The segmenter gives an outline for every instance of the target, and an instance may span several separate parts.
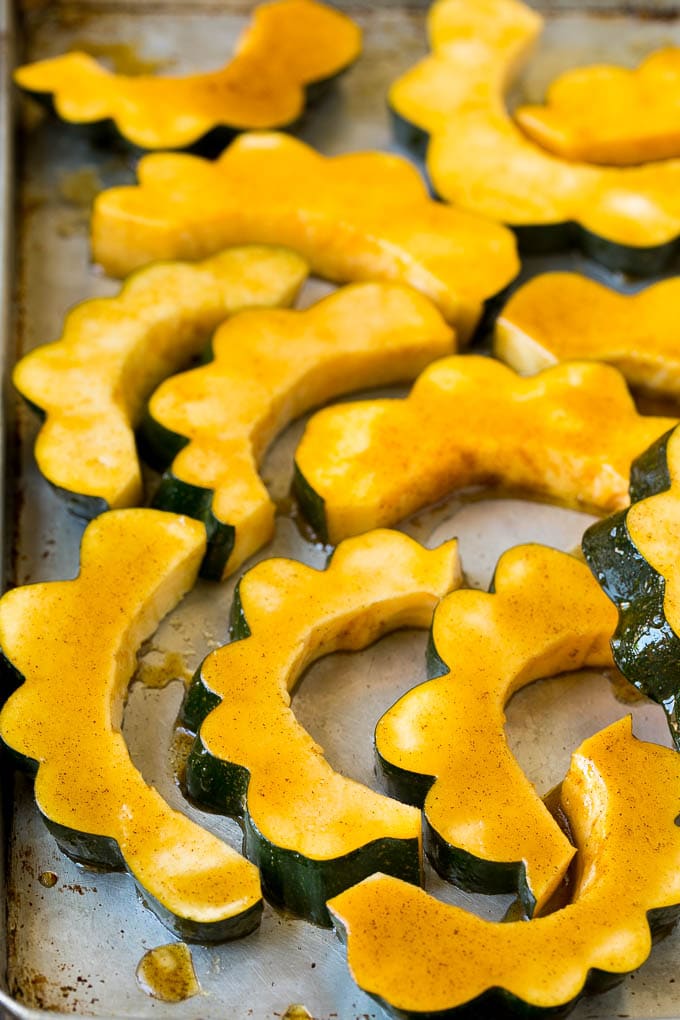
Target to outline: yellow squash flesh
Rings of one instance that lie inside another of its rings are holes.
[[[515,226],[539,226],[575,222],[600,239],[632,248],[655,247],[674,240],[680,232],[680,159],[628,168],[601,167],[564,160],[545,152],[524,135],[507,112],[503,95],[527,57],[541,29],[542,20],[536,12],[518,0],[439,0],[429,11],[429,32],[433,53],[396,81],[390,92],[389,103],[399,117],[430,135],[426,166],[436,192],[447,201],[475,213]]]
[[[337,860],[338,872],[347,856],[382,839],[408,840],[420,845],[420,811],[379,794],[335,771],[323,757],[323,751],[295,718],[290,696],[304,669],[317,659],[336,650],[358,650],[399,627],[428,627],[438,599],[462,582],[456,541],[429,551],[399,532],[377,531],[342,543],[323,572],[289,559],[269,559],[246,572],[239,585],[240,608],[250,635],[213,652],[201,666],[200,680],[207,690],[222,699],[201,724],[199,736],[205,755],[240,767],[249,773],[245,810],[249,826],[269,845],[309,862]]]
[[[210,335],[219,323],[242,308],[291,304],[307,274],[306,264],[296,253],[283,249],[252,246],[227,250],[198,264],[172,263],[154,265],[132,276],[117,297],[85,301],[69,313],[60,340],[37,348],[17,363],[12,379],[23,396],[46,413],[46,420],[37,439],[35,454],[41,472],[51,483],[72,493],[103,500],[111,509],[133,505],[142,499],[141,475],[134,439],[146,398],[164,378],[181,368],[204,348]]]
[[[680,48],[667,47],[651,54],[634,70],[613,65],[601,64],[572,69],[559,76],[549,87],[545,104],[521,106],[515,111],[515,118],[525,134],[542,147],[565,159],[616,165],[638,164],[680,156]]]
[[[281,127],[298,120],[305,105],[305,86],[336,76],[359,56],[362,35],[357,25],[342,13],[313,0],[281,0],[256,7],[251,25],[240,39],[233,60],[218,71],[179,78],[146,75],[132,76],[113,74],[84,52],[74,52],[18,68],[14,81],[31,92],[53,94],[56,110],[63,119],[72,123],[90,123],[112,118],[123,137],[145,149],[169,149],[189,146],[215,128],[254,129]]]
[[[504,732],[504,706],[513,694],[535,680],[578,668],[614,666],[609,645],[618,615],[584,563],[565,553],[533,544],[510,549],[500,560],[494,578],[494,594],[462,589],[446,597],[434,611],[432,646],[447,673],[409,690],[380,720],[376,729],[376,748],[380,758],[396,771],[434,777],[424,805],[426,824],[434,833],[437,841],[482,861],[523,864],[527,890],[539,914],[563,877],[575,851],[534,790],[510,750]]]
[[[352,390],[412,379],[431,361],[451,351],[455,336],[428,299],[407,288],[386,284],[359,284],[342,289],[304,311],[250,311],[234,317],[217,331],[213,341],[214,360],[210,364],[169,379],[154,393],[149,405],[150,417],[161,426],[190,440],[174,460],[171,474],[182,483],[214,490],[212,511],[219,520],[235,528],[235,541],[222,576],[229,575],[273,536],[275,507],[256,469],[270,442],[289,422],[311,408]]]
[[[501,290],[518,273],[514,237],[503,227],[432,201],[416,168],[401,157],[383,152],[360,152],[328,158],[283,133],[255,133],[238,137],[215,163],[183,154],[152,154],[139,163],[139,185],[102,191],[95,203],[92,226],[93,255],[111,275],[121,275],[155,259],[203,257],[228,244],[259,243],[285,244],[302,253],[316,274],[335,282],[390,281],[409,284],[431,298],[464,340],[479,320],[484,300]]]
[[[205,548],[204,527],[191,519],[146,509],[107,512],[87,527],[82,543],[80,575],[74,580],[36,584],[11,590],[0,600],[0,645],[4,656],[24,680],[0,712],[0,738],[16,753],[38,764],[34,797],[47,822],[81,835],[83,841],[115,840],[125,865],[148,897],[177,920],[180,931],[197,925],[203,938],[210,938],[211,925],[220,932],[247,913],[256,924],[261,898],[257,869],[224,843],[169,806],[158,792],[147,784],[132,763],[120,728],[127,687],[136,666],[136,651],[194,582]]]
[[[558,362],[587,358],[610,363],[621,371],[630,385],[664,397],[680,398],[680,333],[676,320],[676,309],[680,300],[680,277],[670,278],[631,295],[625,295],[577,273],[558,272],[538,275],[516,291],[503,309],[495,324],[494,353],[521,374],[532,374]]]
[[[296,454],[296,465],[302,477],[301,496],[312,489],[314,502],[323,501],[323,520],[314,520],[315,526],[326,531],[331,543],[374,527],[390,525],[459,488],[476,484],[499,483],[564,503],[608,512],[626,505],[630,462],[675,423],[675,419],[639,416],[621,375],[608,365],[576,362],[557,366],[528,379],[520,377],[501,363],[480,356],[452,356],[435,363],[422,373],[407,399],[364,401],[326,409],[312,416]]]
[[[437,900],[421,890],[388,876],[374,875],[328,902],[333,919],[348,944],[348,964],[355,981],[400,1016],[456,1015],[456,1009],[484,995],[485,1017],[515,1015],[518,1004],[543,1009],[570,1004],[581,992],[591,969],[619,975],[638,968],[648,957],[652,944],[647,912],[676,907],[680,902],[680,829],[676,823],[680,785],[680,756],[671,749],[633,739],[629,717],[586,740],[574,755],[562,788],[562,801],[578,846],[578,871],[572,903],[555,913],[526,922],[493,923]],[[507,994],[518,1000],[510,1010]]]

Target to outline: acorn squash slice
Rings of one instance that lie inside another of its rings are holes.
[[[420,294],[403,286],[375,283],[345,287],[303,311],[245,311],[224,324],[213,337],[213,362],[168,380],[151,397],[147,416],[146,445],[152,448],[155,461],[165,467],[182,445],[154,498],[154,506],[200,517],[207,527],[209,544],[203,574],[218,578],[230,574],[273,536],[275,509],[256,468],[273,436],[306,410],[353,390],[413,379],[431,361],[451,351],[455,337],[434,306]]]
[[[163,379],[184,366],[204,349],[212,331],[228,316],[246,307],[291,304],[307,275],[306,263],[296,254],[285,249],[252,246],[227,250],[199,264],[173,263],[153,265],[129,278],[117,297],[85,301],[70,312],[59,341],[36,348],[15,366],[13,381],[20,393],[47,418],[36,440],[35,456],[42,474],[67,497],[71,510],[89,518],[108,508],[121,508],[139,503],[142,498],[141,474],[135,446],[134,429],[141,419],[146,398]]]
[[[638,164],[680,156],[680,48],[670,46],[651,53],[634,71],[614,65],[600,64],[572,69],[561,75],[550,85],[544,105],[522,105],[515,112],[515,119],[525,134],[542,147],[567,160],[619,165]]]
[[[608,366],[586,361],[559,365],[530,378],[522,378],[502,364],[483,356],[449,356],[425,369],[407,398],[356,402],[322,410],[311,418],[296,453],[297,491],[304,512],[318,533],[333,542],[378,526],[388,526],[463,486],[498,483],[571,505],[608,512],[627,503],[627,484],[631,461],[656,438],[676,423],[670,418],[639,416],[620,373]]]
[[[198,733],[185,770],[189,795],[223,813],[244,817],[246,855],[259,866],[266,896],[316,923],[329,924],[325,901],[331,896],[378,869],[413,882],[420,882],[421,817],[418,810],[393,800],[335,772],[323,756],[323,751],[294,718],[290,693],[304,669],[315,660],[335,650],[358,650],[399,627],[429,627],[437,599],[462,582],[455,541],[429,551],[401,533],[378,531],[341,544],[323,572],[289,559],[270,559],[256,565],[240,580],[234,605],[234,637],[239,639],[210,654],[198,671],[187,696],[181,721]]]
[[[390,89],[389,101],[404,139],[427,149],[427,169],[436,194],[456,206],[514,227],[525,250],[548,250],[574,244],[613,269],[644,275],[657,273],[676,251],[680,228],[680,159],[631,167],[602,167],[560,159],[540,148],[521,132],[506,110],[504,94],[532,48],[543,23],[538,13],[518,0],[439,0],[429,11],[429,31],[433,53],[399,78]]]
[[[555,272],[534,277],[515,292],[500,313],[495,325],[494,354],[522,374],[532,374],[558,362],[580,359],[592,359],[609,363],[619,369],[632,387],[663,397],[680,399],[680,353],[676,320],[676,309],[680,300],[680,277],[673,277],[648,287],[634,294],[622,294],[579,273]]]
[[[611,642],[616,664],[627,679],[647,696],[663,706],[676,747],[680,750],[680,677],[677,670],[680,657],[680,575],[677,552],[680,541],[680,430],[675,429],[660,438],[632,464],[630,484],[631,506],[587,529],[582,540],[583,553],[591,569],[619,612],[619,622]]]
[[[331,900],[328,906],[339,936],[347,942],[348,966],[356,983],[400,1019],[473,1017],[562,1016],[585,990],[601,990],[644,963],[652,948],[652,933],[663,933],[678,919],[680,899],[680,829],[677,824],[680,756],[668,748],[634,739],[629,718],[624,718],[585,741],[574,755],[562,788],[562,802],[578,846],[578,870],[573,901],[561,910],[529,921],[494,923],[447,904],[391,876],[374,875]]]
[[[170,806],[146,783],[131,761],[120,727],[125,691],[135,669],[137,649],[194,582],[205,547],[204,527],[191,519],[147,509],[108,511],[87,527],[82,542],[80,575],[74,580],[44,583],[9,590],[0,601],[0,641],[6,676],[22,683],[0,712],[0,738],[35,774],[35,798],[39,810],[62,850],[84,864],[126,868],[161,920],[184,939],[209,941],[240,937],[258,925],[262,904],[258,872],[245,858]]]
[[[104,190],[95,201],[92,224],[93,257],[112,275],[122,275],[154,259],[203,257],[228,244],[259,243],[286,244],[303,255],[317,275],[335,282],[385,281],[409,284],[433,300],[463,340],[469,336],[480,318],[484,301],[502,290],[517,274],[519,266],[512,234],[499,225],[431,200],[418,170],[404,158],[384,152],[361,152],[326,158],[300,141],[280,133],[256,133],[239,136],[215,163],[185,154],[153,154],[139,163],[139,186]]]
[[[430,680],[408,691],[378,722],[374,743],[391,795],[424,808],[424,847],[436,870],[466,890],[490,893],[518,891],[526,914],[540,913],[566,872],[575,851],[513,758],[504,733],[504,706],[512,695],[535,680],[573,669],[613,666],[609,642],[616,623],[616,613],[584,563],[565,553],[537,545],[518,546],[502,555],[496,570],[492,594],[462,589],[446,597],[435,610],[430,644]]]
[[[314,91],[348,67],[360,55],[361,29],[346,15],[314,0],[279,0],[255,7],[252,22],[238,42],[233,60],[218,71],[178,78],[147,75],[131,76],[113,74],[84,52],[73,52],[18,68],[13,75],[17,84],[36,94],[52,94],[55,110],[66,122],[77,124],[111,121],[123,137],[143,149],[176,149],[219,139],[220,135],[240,130],[284,127],[298,120],[305,107],[305,90],[311,86]]]

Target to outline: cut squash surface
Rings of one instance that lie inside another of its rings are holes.
[[[630,463],[655,439],[675,424],[674,419],[639,416],[621,374],[607,365],[577,361],[552,368],[530,378],[521,378],[501,363],[479,356],[453,356],[432,364],[422,373],[407,398],[364,401],[322,410],[311,418],[296,453],[297,488],[302,507],[317,531],[334,543],[351,534],[391,524],[465,486],[498,483],[567,504],[607,512],[626,505]]]
[[[523,132],[544,148],[568,160],[617,165],[638,164],[680,156],[680,48],[668,46],[651,54],[634,70],[614,65],[599,64],[572,69],[559,76],[550,86],[544,105],[526,105],[518,108],[514,115]]]
[[[209,490],[200,512],[209,532],[209,552],[204,571],[218,577],[229,575],[273,536],[275,507],[257,471],[259,463],[272,439],[293,419],[313,407],[352,390],[413,379],[428,363],[452,350],[455,336],[434,306],[416,291],[395,285],[377,283],[345,287],[304,311],[249,311],[234,317],[214,334],[212,363],[167,380],[150,399],[147,425],[148,443],[153,443],[157,461],[166,465],[181,442],[187,443],[175,458],[155,497],[155,505],[196,516],[191,500],[197,490]]]
[[[398,627],[429,627],[436,601],[462,581],[455,541],[429,551],[401,533],[378,531],[342,543],[323,572],[288,559],[268,559],[249,570],[239,582],[235,621],[236,641],[210,654],[197,673],[184,705],[183,720],[199,732],[186,768],[189,794],[215,809],[244,817],[246,853],[261,867],[264,890],[282,905],[317,922],[327,923],[325,900],[379,868],[416,882],[420,880],[420,812],[340,775],[324,760],[323,751],[298,722],[291,707],[291,693],[303,670],[313,661],[335,650],[359,650]]]
[[[518,0],[485,0],[473,4],[463,0],[438,0],[429,11],[431,54],[395,82],[390,91],[389,103],[405,132],[428,138],[427,169],[435,190],[446,202],[521,229],[520,238],[543,249],[576,243],[607,265],[642,275],[656,273],[674,252],[680,229],[680,159],[630,167],[602,167],[565,160],[545,151],[525,136],[506,110],[505,93],[528,57],[543,25],[539,14]]]
[[[213,330],[228,316],[244,308],[291,304],[307,275],[305,260],[289,250],[256,246],[228,249],[201,263],[163,263],[146,268],[129,279],[117,297],[89,300],[75,307],[67,317],[60,340],[39,347],[20,360],[14,371],[13,382],[22,395],[44,413],[46,419],[37,439],[35,455],[42,474],[70,497],[79,513],[89,517],[104,509],[132,506],[143,498],[141,476],[133,431],[139,423],[146,398],[162,380],[184,366],[204,349]]]
[[[297,120],[305,108],[305,87],[335,77],[358,57],[361,47],[361,30],[343,13],[313,0],[278,0],[255,7],[252,23],[240,39],[233,59],[218,71],[179,78],[146,75],[130,76],[112,73],[84,52],[74,52],[18,68],[14,76],[17,83],[31,92],[52,94],[57,113],[69,123],[89,123],[111,119],[123,137],[144,149],[171,149],[188,147],[219,126],[235,130],[283,127]]]
[[[680,296],[680,277],[673,277],[630,295],[620,293],[578,273],[557,272],[538,275],[516,291],[501,311],[495,326],[494,353],[521,374],[532,374],[558,362],[588,358],[612,364],[622,372],[630,385],[664,397],[680,398],[680,331],[676,322],[676,309]]]
[[[462,589],[446,597],[435,610],[430,647],[437,676],[406,693],[380,720],[376,729],[376,751],[392,793],[423,805],[419,792],[428,779],[430,787],[424,800],[426,850],[438,871],[466,889],[490,893],[518,890],[527,913],[540,912],[564,876],[575,851],[512,756],[504,732],[504,706],[514,693],[536,680],[570,670],[614,665],[608,643],[616,625],[616,613],[585,565],[568,554],[536,545],[515,547],[500,557],[491,594]]]
[[[139,164],[139,185],[102,191],[95,203],[92,226],[93,257],[112,275],[122,275],[157,258],[201,258],[229,244],[258,243],[284,244],[301,253],[316,274],[335,282],[389,281],[409,284],[432,299],[463,339],[468,338],[481,316],[483,302],[504,288],[519,270],[513,234],[497,224],[432,201],[416,168],[402,157],[384,152],[359,152],[327,158],[298,140],[277,132],[240,135],[215,163],[184,154],[158,154],[145,157]]]
[[[171,807],[146,783],[131,761],[121,730],[123,705],[139,647],[194,582],[205,547],[205,528],[193,520],[150,509],[110,511],[89,525],[83,538],[80,575],[74,580],[36,584],[7,591],[0,602],[0,646],[5,661],[23,682],[0,712],[0,738],[16,755],[37,767],[35,794],[37,806],[62,849],[86,864],[126,867],[161,919],[183,938],[212,941],[247,934],[258,924],[262,906],[258,870],[229,846]]]
[[[665,927],[677,918],[680,901],[680,830],[676,823],[680,777],[680,756],[670,749],[634,739],[629,718],[625,718],[585,741],[574,755],[562,788],[562,801],[578,846],[578,871],[572,903],[559,911],[527,922],[493,923],[445,903],[393,877],[375,875],[331,900],[328,906],[336,928],[347,945],[349,970],[358,985],[385,1005],[390,1013],[401,1018],[476,1016],[511,1017],[568,1007],[581,994],[590,976],[622,975],[639,967],[648,958],[652,942],[649,925]]]

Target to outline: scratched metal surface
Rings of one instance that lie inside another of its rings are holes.
[[[11,1016],[35,1018],[59,1011],[99,1017],[268,1019],[282,1016],[291,1003],[302,1003],[316,1020],[383,1017],[381,1010],[349,981],[342,948],[333,934],[266,908],[261,929],[243,941],[219,947],[191,947],[201,994],[174,1006],[151,998],[138,987],[134,972],[145,950],[171,941],[171,936],[141,903],[126,875],[85,872],[60,855],[35,813],[28,783],[17,779],[7,843],[7,941],[0,941],[0,957],[6,962],[0,1004]],[[59,336],[64,311],[86,297],[115,293],[118,286],[90,266],[87,237],[89,200],[97,188],[132,180],[135,159],[124,147],[103,147],[22,105],[16,232],[10,229],[9,93],[4,82],[0,111],[0,184],[5,215],[3,260],[0,296],[12,263],[16,269],[14,326],[5,336],[7,357]],[[174,74],[219,65],[252,5],[218,0],[113,3],[101,0],[61,3],[25,2],[24,56],[34,59],[80,45],[130,44],[133,53]],[[331,764],[353,777],[375,785],[371,732],[378,717],[408,687],[424,678],[425,634],[404,631],[362,653],[328,657],[309,670],[295,697],[296,714],[325,748]],[[327,153],[366,147],[392,147],[384,97],[389,82],[424,52],[424,5],[386,2],[349,4],[366,31],[365,56],[304,123],[299,133]],[[565,774],[570,752],[583,738],[632,709],[638,736],[667,742],[660,711],[648,702],[621,703],[603,676],[582,674],[538,684],[514,698],[508,713],[510,742],[528,774],[543,792]],[[14,583],[72,576],[76,571],[81,527],[38,476],[31,458],[37,423],[11,398],[5,417],[10,427],[8,483],[15,504],[7,534]],[[499,552],[520,541],[537,540],[573,549],[590,518],[571,511],[512,500],[455,499],[404,527],[429,545],[457,534],[469,583],[486,587]],[[651,17],[647,4],[635,9],[645,17],[616,15],[617,4],[602,1],[588,6],[607,15],[584,15],[582,4],[546,3],[551,14],[544,41],[524,80],[523,93],[535,99],[561,68],[604,57],[634,65],[646,51],[680,39],[680,28],[673,19]],[[179,680],[162,690],[135,683],[125,713],[125,731],[134,761],[169,800],[239,848],[239,826],[187,806],[173,779],[170,749],[172,726],[183,691]],[[584,1000],[573,1013],[574,1020],[616,1017],[653,1018],[680,1017],[680,980],[675,984],[680,933],[657,947],[647,965],[608,995]],[[141,658],[148,664],[161,664],[168,653],[180,652],[190,673],[208,651],[224,641],[233,584],[199,586],[164,624]],[[285,497],[290,483],[292,451],[303,426],[298,422],[273,446],[264,471],[274,496]],[[300,535],[291,519],[280,516],[274,542],[262,555],[292,555],[319,566],[323,554]],[[502,916],[508,898],[467,897],[428,874],[428,889],[494,917]],[[11,55],[8,3],[0,7],[0,73],[4,78]],[[527,275],[547,266],[581,266],[598,275],[607,275],[572,255],[527,262]],[[307,303],[329,289],[318,282],[307,285],[301,300]],[[37,879],[48,870],[59,876],[54,888],[44,888]],[[674,5],[655,4],[668,15]]]

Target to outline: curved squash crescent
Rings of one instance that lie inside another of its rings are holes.
[[[40,472],[67,497],[72,511],[89,518],[105,510],[135,505],[142,499],[142,483],[133,430],[139,424],[146,398],[162,380],[184,366],[204,349],[213,330],[227,317],[244,308],[291,304],[307,275],[307,264],[292,251],[258,246],[228,249],[201,263],[164,263],[151,266],[129,277],[117,297],[84,301],[68,314],[60,340],[39,347],[18,361],[12,378],[17,389],[46,419],[37,438],[35,453]]]
[[[395,628],[429,626],[437,599],[462,582],[455,541],[429,551],[401,533],[377,531],[340,545],[323,572],[288,559],[270,559],[258,564],[244,575],[238,586],[233,621],[235,641],[209,655],[197,673],[184,705],[183,722],[198,734],[187,764],[187,787],[192,797],[222,812],[244,817],[246,854],[260,867],[266,895],[315,922],[327,925],[326,899],[378,869],[420,882],[421,812],[377,793],[331,769],[320,748],[296,720],[290,705],[290,694],[304,669],[318,658],[335,650],[359,650]]]
[[[500,557],[491,594],[462,589],[444,598],[434,613],[430,651],[432,679],[406,693],[377,723],[375,742],[379,760],[393,796],[424,807],[425,848],[437,871],[464,888],[487,893],[518,891],[527,914],[540,913],[566,872],[574,851],[514,759],[504,733],[504,706],[512,694],[538,679],[581,668],[613,666],[609,643],[617,615],[584,564],[568,554],[536,545],[515,547]]]
[[[513,235],[503,226],[433,201],[417,169],[407,159],[384,152],[359,152],[326,158],[298,140],[282,133],[254,133],[238,137],[215,162],[183,154],[154,154],[139,162],[139,186],[108,189],[96,198],[92,222],[93,255],[111,275],[124,275],[136,267],[158,259],[203,257],[229,244],[260,243],[283,244],[301,253],[316,274],[334,282],[384,281],[409,284],[430,298],[465,341],[481,317],[483,302],[503,289],[519,271]]]
[[[148,786],[132,763],[120,727],[126,689],[135,667],[137,649],[194,582],[205,547],[205,531],[199,522],[151,509],[108,511],[88,526],[83,537],[80,575],[74,580],[44,583],[13,589],[0,599],[0,643],[6,674],[22,683],[0,712],[0,739],[35,772],[36,804],[62,850],[86,864],[127,868],[161,920],[184,939],[213,941],[244,936],[259,924],[262,902],[257,870],[236,851],[168,805],[154,788]]]
[[[213,343],[213,362],[168,380],[151,396],[146,422],[146,444],[163,468],[172,460],[153,501],[156,506],[197,517],[205,522],[208,535],[208,554],[202,571],[207,577],[226,577],[273,537],[275,508],[258,473],[258,464],[275,435],[302,413],[346,392],[412,379],[431,361],[451,351],[455,337],[434,306],[425,297],[407,288],[380,283],[346,286],[304,311],[247,311],[235,316],[216,332]]]
[[[347,942],[348,964],[355,981],[400,1020],[435,1017],[445,1020],[471,1016],[504,1018],[565,1012],[588,986],[600,991],[645,962],[653,946],[650,930],[662,932],[678,919],[680,899],[680,829],[677,824],[680,757],[674,750],[634,739],[629,716],[586,740],[574,754],[562,788],[562,801],[579,849],[577,878],[572,902],[560,911],[529,921],[494,923],[439,901],[421,890],[388,876],[375,875],[330,901],[329,909],[339,935]]]
[[[638,167],[603,167],[568,161],[551,155],[529,140],[511,119],[503,96],[531,49],[543,25],[539,14],[518,0],[440,0],[430,9],[429,26],[433,53],[395,82],[388,99],[407,141],[427,146],[427,169],[436,192],[448,202],[514,227],[527,250],[555,248],[575,243],[608,266],[642,275],[657,273],[677,249],[680,225],[680,159],[652,163]]]
[[[639,416],[621,375],[614,368],[593,362],[569,362],[524,379],[502,364],[483,356],[452,356],[433,364],[420,375],[408,398],[366,401],[324,409],[310,419],[296,454],[298,494],[304,511],[317,531],[333,543],[374,527],[391,525],[461,487],[497,482],[561,502],[606,511],[626,505],[628,476],[632,460],[656,438],[676,423],[675,419]]]
[[[280,0],[256,7],[251,24],[239,41],[232,61],[218,71],[177,78],[145,75],[129,76],[111,73],[84,52],[74,52],[18,68],[13,77],[20,86],[37,94],[52,94],[55,109],[65,121],[78,124],[112,120],[122,136],[143,149],[175,149],[190,146],[219,131],[284,127],[299,119],[304,109],[307,88],[318,91],[321,84],[337,76],[358,57],[361,47],[361,30],[348,16],[314,0]]]
[[[607,362],[620,370],[630,385],[664,397],[680,398],[680,358],[676,309],[680,300],[680,277],[673,277],[650,286],[634,294],[623,294],[579,273],[556,272],[537,275],[517,290],[502,309],[495,326],[494,353],[521,374],[532,374],[558,362],[580,359],[590,359]]]

